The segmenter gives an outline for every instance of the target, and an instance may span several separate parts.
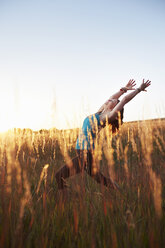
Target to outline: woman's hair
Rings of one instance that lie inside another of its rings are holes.
[[[118,118],[113,121],[110,123],[112,127],[112,133],[115,133],[117,130],[118,132],[118,130],[120,126],[121,124],[122,126],[124,114],[124,108],[122,108],[122,109],[119,113]]]
[[[108,123],[109,124],[111,129],[112,129],[112,133],[116,133],[119,129],[120,125],[124,124],[123,123],[124,109],[123,107],[121,111],[119,111],[119,115],[118,116],[115,120]],[[106,125],[106,120],[102,125],[103,129]],[[102,111],[98,112],[97,113],[97,114],[101,114]],[[119,98],[118,100],[118,104],[120,102]]]
[[[110,123],[112,126],[112,133],[114,133],[119,130],[120,125],[124,124],[123,123],[124,109],[123,107],[122,110],[119,112],[118,117],[118,118]],[[119,98],[118,100],[118,104],[120,102]]]

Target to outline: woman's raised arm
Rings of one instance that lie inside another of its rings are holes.
[[[108,118],[109,121],[113,121],[117,116],[119,111],[121,111],[123,109],[124,105],[128,103],[131,100],[139,93],[142,91],[146,91],[146,88],[150,86],[151,82],[152,81],[147,80],[146,83],[143,78],[143,81],[139,88],[136,89],[132,92],[128,94],[116,105],[112,111],[106,111],[100,116],[101,120],[104,120],[104,118]]]
[[[126,85],[125,87],[120,88],[120,90],[111,96],[110,97],[100,108],[98,111],[98,112],[102,112],[105,108],[109,102],[110,101],[113,99],[117,99],[117,101],[120,97],[121,96],[125,93],[128,91],[126,90],[132,90],[136,89],[134,88],[136,84],[134,79],[131,79]]]
[[[137,85],[136,84],[134,79],[133,79],[129,80],[129,81],[126,85],[125,87],[120,88],[120,90],[111,96],[109,99],[120,99],[118,98],[129,90],[135,90],[135,88],[133,88]]]

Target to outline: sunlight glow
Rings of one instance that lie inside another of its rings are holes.
[[[141,93],[125,108],[124,121],[165,117],[164,108],[165,104],[164,95],[165,89],[164,78],[165,36],[163,31],[165,22],[163,1],[141,1],[75,1],[71,4],[66,1],[40,1],[4,1],[3,7],[0,7],[0,122],[0,132],[13,128],[29,128],[34,130],[54,128],[62,129],[79,127],[86,116],[96,112],[101,105],[113,94],[126,84],[130,78],[135,78],[138,87],[143,78],[151,80],[152,84],[146,95]]]

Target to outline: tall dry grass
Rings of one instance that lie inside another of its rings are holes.
[[[74,148],[79,129],[59,131],[55,129],[36,131],[16,129],[0,136],[0,247],[76,247],[127,247],[164,247],[165,241],[165,129],[165,120],[153,120],[124,124],[116,135],[112,137],[111,130],[107,127],[101,132],[97,140],[95,154],[95,170],[100,170],[106,175],[110,174],[120,187],[120,191],[114,191],[96,183],[93,179],[83,173],[67,180],[68,188],[67,192],[58,192],[55,177],[56,172],[66,161],[71,168],[72,164],[71,160],[76,154]]]

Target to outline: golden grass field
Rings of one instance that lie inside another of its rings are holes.
[[[118,133],[113,138],[108,127],[101,132],[96,145],[95,159],[96,171],[98,167],[106,176],[108,172],[121,188],[121,193],[97,184],[94,180],[84,173],[75,176],[67,180],[69,190],[62,192],[58,191],[55,176],[56,171],[65,163],[75,156],[75,144],[79,129],[61,131],[54,129],[35,132],[26,129],[24,130],[16,129],[0,135],[0,247],[18,247],[74,248],[103,247],[116,248],[143,248],[147,247],[156,248],[165,248],[165,119],[160,119],[128,123],[123,124]]]

